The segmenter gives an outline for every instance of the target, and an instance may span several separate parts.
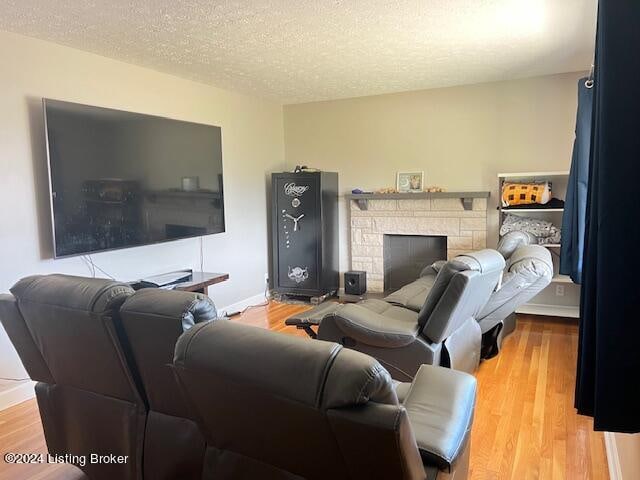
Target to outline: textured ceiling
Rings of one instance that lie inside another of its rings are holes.
[[[291,103],[360,96],[517,78],[588,69],[592,60],[597,0],[234,0],[1,0],[0,5],[0,29],[43,39],[220,87],[270,98],[282,103]]]

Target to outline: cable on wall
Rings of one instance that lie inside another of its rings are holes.
[[[203,237],[201,236],[199,237],[200,257],[200,272],[202,273],[204,270],[203,266],[204,264],[203,245]]]
[[[87,265],[94,279],[96,276],[96,269],[103,273],[105,275],[109,278],[115,281],[115,277],[110,274],[97,265],[96,264],[93,260],[91,256],[92,255],[85,255],[81,257],[85,262]]]

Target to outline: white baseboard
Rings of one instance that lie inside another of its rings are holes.
[[[221,316],[222,313],[229,314],[242,311],[246,308],[250,306],[257,305],[264,303],[265,299],[264,292],[262,292],[248,298],[224,307],[218,308],[218,311]]]
[[[5,390],[0,391],[0,410],[3,410],[34,397],[35,393],[34,388],[35,382],[29,381],[25,381],[17,384]]]
[[[604,432],[604,437],[605,445],[609,474],[611,480],[623,480],[615,434],[611,432]]]

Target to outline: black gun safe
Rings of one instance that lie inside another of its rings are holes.
[[[302,296],[311,297],[312,302],[337,292],[339,285],[338,258],[338,175],[334,172],[302,172],[298,173],[272,173],[272,264],[273,288],[276,298],[280,295]]]

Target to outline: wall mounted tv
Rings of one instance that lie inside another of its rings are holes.
[[[212,126],[54,100],[44,100],[55,257],[77,255],[223,232],[225,228],[224,212],[221,128]]]

